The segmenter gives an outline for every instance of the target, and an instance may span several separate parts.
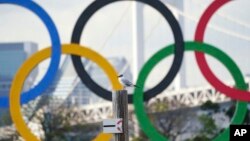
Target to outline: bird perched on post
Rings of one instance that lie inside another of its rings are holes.
[[[118,76],[119,81],[123,86],[124,90],[126,87],[133,87],[138,88],[140,87],[134,84],[128,80],[127,80],[122,74]]]

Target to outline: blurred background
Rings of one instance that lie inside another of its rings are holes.
[[[205,79],[198,68],[193,52],[186,52],[180,72],[168,88],[145,104],[148,115],[157,130],[172,141],[209,141],[230,125],[230,121],[235,109],[235,102],[214,89]],[[87,46],[105,56],[119,74],[123,74],[135,83],[140,70],[143,65],[151,56],[164,47],[174,43],[173,33],[168,23],[159,12],[147,5],[140,3],[127,1],[113,3],[97,11],[88,22],[81,37],[81,45]],[[34,134],[43,141],[88,141],[94,139],[102,130],[102,119],[112,118],[112,103],[101,98],[92,92],[81,82],[74,69],[70,56],[62,55],[60,66],[55,79],[52,84],[42,95],[22,106],[23,117]],[[18,69],[31,55],[44,48],[51,46],[51,40],[46,27],[36,15],[30,11],[19,6],[7,4],[0,4],[0,96],[8,96],[12,80]],[[230,2],[218,10],[210,21],[206,31],[204,41],[217,47],[225,52],[234,60],[241,70],[247,84],[249,83],[250,71],[249,47],[250,43],[250,16],[249,12],[250,0],[239,0]],[[48,12],[57,27],[62,43],[70,43],[72,33],[75,23],[82,12],[93,0],[41,0],[33,0]],[[212,0],[161,0],[172,12],[179,23],[183,33],[184,41],[193,41],[197,24],[205,9],[211,4]],[[16,141],[23,140],[13,125],[7,108],[0,108],[0,141]],[[149,89],[157,85],[169,71],[173,59],[173,55],[159,63],[153,70],[146,81],[145,90]],[[81,59],[89,75],[104,88],[111,89],[111,84],[104,72],[95,63]],[[129,105],[129,132],[131,141],[145,141],[149,139],[141,130],[135,115],[133,105]],[[50,58],[38,65],[27,78],[23,88],[24,92],[37,85],[47,70]],[[234,82],[228,70],[217,60],[207,55],[209,65],[218,78],[228,85],[235,86]],[[244,124],[250,123],[248,112]],[[134,91],[130,88],[129,93]]]

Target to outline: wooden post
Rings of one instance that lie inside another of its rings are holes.
[[[128,132],[128,100],[127,91],[125,90],[121,90],[113,92],[112,96],[113,108],[113,114],[114,118],[122,118],[123,120],[123,133],[118,134],[114,134],[114,141],[128,141],[129,137]]]

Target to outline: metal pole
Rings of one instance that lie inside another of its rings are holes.
[[[112,96],[113,108],[113,115],[115,119],[118,118],[122,118],[123,120],[123,133],[115,134],[114,135],[114,141],[128,141],[129,137],[128,130],[128,104],[127,91],[125,90],[121,90],[113,92]]]
[[[183,62],[180,70],[177,75],[175,79],[175,90],[179,90],[179,89],[187,87],[186,86],[186,59],[188,59],[188,58],[184,56],[183,58]],[[185,40],[185,17],[183,15],[175,13],[177,14],[175,15],[177,18],[180,26],[183,32],[183,36]],[[177,7],[177,8],[182,11],[181,12],[185,13],[185,1],[183,0],[177,0],[179,1],[174,1],[174,4],[173,5]]]
[[[139,71],[144,63],[144,29],[143,16],[143,10],[144,4],[135,1],[133,2],[132,13],[132,33],[133,49],[132,47],[133,53],[133,82],[136,82],[137,76],[139,72]]]

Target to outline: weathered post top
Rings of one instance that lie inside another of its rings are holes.
[[[125,90],[118,90],[120,91],[115,91],[112,93],[113,111],[113,118],[118,119],[122,119],[122,130],[123,132],[119,134],[114,134],[114,140],[117,141],[128,141],[129,137],[128,130],[128,98],[127,91]]]

